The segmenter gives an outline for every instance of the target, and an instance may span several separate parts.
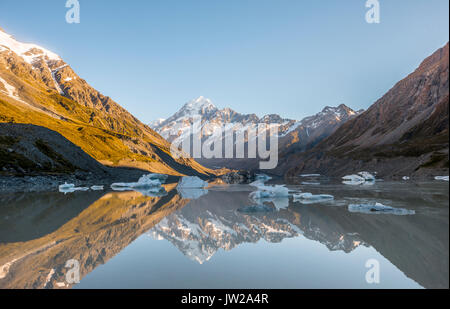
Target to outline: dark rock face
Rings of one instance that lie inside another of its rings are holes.
[[[422,176],[436,175],[448,172],[448,117],[449,83],[449,48],[448,44],[437,51],[423,62],[416,71],[398,83],[385,95],[365,112],[356,118],[345,123],[337,131],[311,150],[302,154],[291,154],[288,159],[289,163],[279,171],[288,176],[294,176],[306,172],[314,172],[321,173],[331,176],[342,176],[346,173],[351,173],[362,169],[376,171],[383,177],[394,177],[403,175]]]

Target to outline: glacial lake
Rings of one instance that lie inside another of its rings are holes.
[[[335,200],[310,203],[295,200],[291,197],[265,201],[265,207],[256,209],[248,206],[255,205],[249,198],[249,194],[256,189],[250,186],[213,184],[209,189],[192,192],[179,192],[174,184],[163,185],[167,193],[157,196],[147,196],[139,192],[90,191],[67,194],[56,192],[0,195],[0,288],[54,289],[65,288],[197,288],[201,289],[218,288],[358,288],[401,288],[412,289],[449,287],[449,182],[377,182],[372,185],[351,186],[336,182],[316,180],[308,182],[300,179],[297,184],[289,185],[289,190],[333,195]],[[349,211],[349,205],[374,205],[376,203],[407,210],[408,214]]]

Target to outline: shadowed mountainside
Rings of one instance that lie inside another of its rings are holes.
[[[379,175],[384,177],[417,176],[448,174],[449,162],[448,154],[449,122],[448,116],[449,86],[449,47],[448,42],[445,46],[423,61],[417,70],[395,85],[392,89],[365,112],[356,118],[349,121],[343,125],[333,134],[308,152],[292,154],[287,159],[285,164],[280,165],[275,172],[279,174],[285,174],[289,177],[304,173],[319,173],[330,176],[341,176],[363,170],[377,171]]]

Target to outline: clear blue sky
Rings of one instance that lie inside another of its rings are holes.
[[[449,0],[381,0],[381,24],[366,24],[365,19],[365,0],[156,0],[127,1],[81,0],[81,24],[69,24],[65,23],[65,0],[0,0],[0,26],[20,40],[37,43],[56,52],[93,86],[118,102],[143,121],[148,122],[154,119],[171,115],[187,101],[202,95],[211,99],[220,108],[228,106],[240,112],[259,114],[278,113],[285,117],[299,119],[320,111],[324,106],[344,103],[355,109],[367,108],[397,82],[415,69],[423,59],[449,40]]]

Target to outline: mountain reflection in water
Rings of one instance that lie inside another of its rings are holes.
[[[448,288],[448,243],[448,188],[447,184],[425,183],[420,184],[380,183],[370,188],[335,185],[316,186],[300,189],[314,193],[327,193],[335,196],[335,202],[302,206],[290,199],[282,203],[266,203],[273,211],[246,213],[238,210],[252,204],[248,197],[253,188],[246,186],[223,186],[213,187],[201,194],[178,193],[175,185],[164,185],[167,195],[156,197],[146,196],[138,192],[81,192],[65,195],[58,193],[32,193],[0,197],[0,288],[64,288],[79,287],[66,283],[66,261],[74,259],[80,262],[81,287],[91,287],[89,279],[105,275],[112,260],[119,261],[123,254],[136,254],[132,244],[145,237],[151,236],[154,242],[167,241],[195,264],[210,272],[205,275],[204,281],[220,280],[220,263],[213,257],[221,250],[230,254],[242,254],[237,248],[249,244],[293,246],[288,240],[303,239],[321,246],[329,252],[344,253],[344,259],[348,259],[361,248],[369,248],[404,274],[405,280],[410,280],[426,288]],[[374,202],[374,200],[395,207],[401,207],[416,211],[416,216],[374,215],[348,212],[347,205],[357,202]],[[274,265],[281,263],[282,248],[273,246],[271,257],[275,256]],[[310,276],[307,281],[298,282],[298,287],[305,287],[309,282],[312,287],[320,287],[320,282],[314,282],[314,276]],[[293,257],[290,266],[293,271],[303,268]],[[145,259],[164,254],[156,249]],[[170,265],[144,265],[141,267],[165,267],[170,271]],[[136,281],[135,286],[145,288],[148,284]],[[312,253],[299,247],[305,257]],[[284,287],[282,280],[273,286]],[[271,269],[266,269],[260,271],[270,275]],[[158,282],[151,282],[151,287],[158,287]],[[185,287],[198,287],[185,282]],[[272,287],[268,281],[264,287]],[[179,257],[171,257],[168,262]],[[234,278],[235,282],[239,282],[240,278]],[[252,280],[247,278],[241,282]]]

